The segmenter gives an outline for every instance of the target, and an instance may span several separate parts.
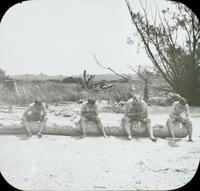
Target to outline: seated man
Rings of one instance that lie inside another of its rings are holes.
[[[82,138],[86,137],[86,121],[92,121],[96,122],[98,126],[102,132],[104,137],[107,138],[107,136],[105,132],[105,130],[103,126],[99,117],[98,116],[98,109],[97,104],[96,104],[94,99],[89,98],[87,102],[83,103],[81,110],[81,118],[80,122],[82,133]]]
[[[27,109],[25,111],[23,115],[23,117],[22,121],[23,125],[29,134],[29,136],[32,136],[32,134],[31,130],[29,126],[29,123],[35,121],[35,122],[39,122],[39,127],[38,138],[42,137],[42,131],[46,124],[47,120],[46,113],[46,109],[45,105],[42,101],[38,100],[35,100],[35,102],[29,105]]]
[[[146,128],[148,132],[149,136],[149,137],[152,141],[156,141],[156,139],[153,134],[153,130],[150,124],[150,119],[148,118],[147,105],[139,96],[135,95],[133,95],[133,98],[128,100],[125,110],[125,114],[122,120],[122,126],[124,127],[130,141],[132,139],[131,132],[131,126],[133,125],[140,124]]]
[[[167,127],[168,127],[172,137],[173,142],[175,139],[174,131],[175,125],[176,122],[181,123],[183,127],[187,128],[187,129],[189,136],[189,142],[192,142],[192,122],[190,120],[190,114],[189,107],[185,98],[181,97],[180,96],[179,100],[174,102],[172,106],[172,108],[170,113],[169,118],[167,121]],[[182,117],[182,114],[185,113],[185,117]]]

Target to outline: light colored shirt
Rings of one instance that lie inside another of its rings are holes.
[[[128,116],[128,114],[135,113],[139,115],[139,114],[141,115],[145,115],[147,118],[148,113],[147,106],[147,104],[142,100],[141,99],[139,104],[135,104],[134,105],[133,100],[132,98],[128,100],[127,103],[125,110],[125,116],[129,117]]]
[[[45,105],[43,102],[42,104],[40,108],[41,109],[36,108],[34,103],[33,103],[31,104],[27,107],[27,108],[24,113],[24,116],[28,115],[26,114],[36,115],[40,115],[43,114],[41,115],[46,116],[46,112],[47,114]]]
[[[86,102],[82,104],[81,111],[81,115],[83,116],[85,114],[89,114],[89,113],[98,115],[98,107],[96,103],[93,105],[91,106],[93,107],[89,107],[88,103]]]

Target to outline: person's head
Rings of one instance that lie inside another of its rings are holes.
[[[180,97],[179,99],[179,103],[184,106],[187,104],[187,100],[183,97]]]
[[[95,103],[95,99],[91,98],[89,98],[87,102],[89,106],[93,106]]]
[[[34,106],[38,109],[40,109],[42,105],[42,101],[38,99],[37,98],[34,102]]]
[[[133,104],[139,104],[141,100],[140,96],[136,94],[133,94],[132,98],[133,100]]]

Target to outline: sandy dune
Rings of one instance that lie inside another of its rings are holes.
[[[169,139],[159,139],[155,144],[146,138],[139,138],[129,141],[124,137],[119,138],[113,137],[106,139],[102,137],[88,137],[82,140],[78,137],[60,136],[50,136],[44,135],[40,140],[35,136],[28,138],[26,136],[4,135],[0,135],[0,170],[5,179],[13,186],[22,190],[134,190],[138,189],[147,190],[165,190],[174,189],[182,186],[192,179],[196,171],[199,164],[200,154],[200,131],[199,127],[200,121],[199,113],[195,112],[199,109],[194,109],[192,112],[192,118],[194,125],[194,138],[195,142],[191,143],[187,143],[187,137],[176,141],[179,146],[173,147],[169,145]],[[150,114],[154,123],[159,122],[164,123],[167,109],[159,108],[160,112],[155,113],[151,107]],[[1,114],[1,119],[5,114]],[[105,116],[102,112],[101,117]]]

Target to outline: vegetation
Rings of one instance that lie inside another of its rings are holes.
[[[69,76],[71,77],[67,77],[62,80],[63,83],[82,83],[82,78],[76,77],[75,77]]]
[[[195,14],[187,7],[182,4],[175,2],[176,12],[168,8],[161,11],[157,9],[152,14],[152,10],[148,11],[147,0],[144,6],[141,2],[141,12],[134,12],[128,0],[125,0],[133,23],[137,31],[141,43],[142,42],[148,56],[157,70],[163,77],[170,86],[172,91],[177,93],[187,98],[190,104],[196,105],[200,104],[200,33],[200,24]]]
[[[80,100],[87,99],[91,92],[81,87],[80,83],[68,83],[49,81],[22,81],[18,80],[20,81],[16,81],[17,88],[18,90],[18,94],[11,93],[8,97],[8,93],[3,91],[0,92],[0,104],[26,105],[34,101],[35,98],[39,98],[50,104],[55,104],[73,101],[79,102]],[[92,94],[96,99],[101,100],[107,100],[110,102],[115,102],[126,101],[130,98],[132,94],[132,90],[130,88],[128,83],[126,82],[115,81],[113,86],[107,89],[103,89],[100,91],[93,91]],[[143,85],[139,82],[135,82],[135,92],[141,95],[143,94]],[[149,93],[151,98],[152,97],[159,95],[160,91],[150,88]]]

